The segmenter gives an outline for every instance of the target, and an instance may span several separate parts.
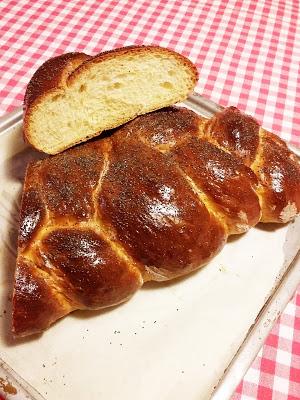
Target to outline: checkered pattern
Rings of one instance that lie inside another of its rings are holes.
[[[300,396],[300,295],[298,291],[281,316],[278,322],[269,335],[263,347],[249,370],[240,384],[231,400],[246,400],[250,399],[273,400],[299,400]]]
[[[36,68],[48,58],[69,51],[84,51],[91,54],[121,46],[133,44],[156,44],[172,48],[184,54],[197,64],[200,75],[197,91],[224,105],[235,105],[253,115],[268,129],[277,133],[285,139],[300,145],[300,33],[299,0],[202,0],[156,0],[109,0],[102,1],[90,0],[31,0],[0,0],[0,43],[1,49],[0,68],[1,114],[21,105],[26,85]],[[262,350],[235,393],[233,399],[288,400],[300,400],[300,287],[298,293],[288,307],[268,338]]]
[[[300,27],[298,23],[299,1],[286,0],[278,1],[232,0],[226,1],[216,0],[200,1],[194,0],[184,1],[180,0],[158,1],[139,0],[83,1],[78,0],[68,1],[39,0],[33,1],[11,0],[2,0],[0,6],[1,21],[0,34],[1,55],[0,68],[1,111],[4,113],[21,104],[26,84],[38,65],[50,57],[64,52],[78,50],[92,54],[116,47],[132,44],[151,43],[170,47],[188,56],[197,64],[200,74],[200,79],[197,90],[201,93],[224,105],[233,104],[254,115],[263,123],[264,127],[278,133],[285,139],[300,145]]]

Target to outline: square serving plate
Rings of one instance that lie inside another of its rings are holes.
[[[1,231],[0,310],[0,389],[9,399],[18,400],[30,399],[41,400],[73,399],[106,400],[122,399],[199,400],[225,400],[229,398],[254,358],[277,317],[293,294],[300,280],[300,264],[297,256],[300,246],[300,217],[288,225],[260,224],[245,234],[232,237],[218,256],[203,269],[187,277],[168,283],[147,283],[128,303],[102,311],[77,311],[61,320],[43,334],[17,340],[13,339],[10,332],[11,298],[15,260],[19,205],[25,168],[29,160],[38,159],[42,156],[25,145],[22,138],[22,111],[18,110],[0,120],[0,227]],[[221,108],[215,104],[199,95],[192,95],[184,104],[201,115],[209,117]]]

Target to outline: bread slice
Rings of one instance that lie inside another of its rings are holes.
[[[102,53],[94,57],[81,53],[68,53],[49,60],[38,69],[30,81],[25,95],[24,134],[25,138],[34,148],[49,154],[55,154],[98,135],[103,131],[117,127],[137,116],[175,103],[184,100],[193,89],[198,79],[197,69],[187,58],[169,49],[153,46],[133,46]]]

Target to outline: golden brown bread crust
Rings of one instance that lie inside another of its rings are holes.
[[[286,144],[277,136],[260,128],[258,123],[251,117],[242,113],[236,107],[230,107],[217,114],[203,125],[201,132],[202,137],[223,149],[228,150],[233,154],[242,159],[245,164],[251,167],[258,179],[259,185],[257,192],[259,194],[262,210],[262,222],[277,222],[282,223],[287,222],[294,218],[296,214],[300,212],[300,165],[296,156],[288,149]]]
[[[261,154],[253,168],[259,179],[261,186],[261,193],[263,213],[263,222],[288,222],[294,215],[300,211],[300,165],[296,156],[288,149],[286,144],[278,137],[271,133],[261,129],[260,133],[261,137]]]
[[[174,146],[194,136],[198,136],[199,130],[199,116],[192,111],[185,108],[180,108],[172,106],[174,107],[167,107],[158,111],[146,114],[141,118],[137,118],[117,130],[117,140],[119,143],[123,140],[127,141],[129,136],[132,136],[134,141],[137,135],[140,140],[159,151],[163,152],[168,151]]]
[[[94,203],[95,189],[104,166],[104,147],[102,142],[91,142],[88,146],[75,148],[71,151],[29,165],[26,173],[20,218],[19,249],[15,278],[14,299],[14,315],[13,330],[15,334],[22,336],[33,333],[46,328],[57,319],[74,309],[83,308],[101,308],[114,305],[129,298],[142,284],[141,274],[134,261],[128,264],[129,257],[125,259],[107,237],[106,239],[97,224]],[[48,313],[44,312],[47,302],[46,297],[50,297],[57,307],[52,309],[50,303]],[[30,288],[37,276],[39,278],[33,293]],[[32,320],[30,320],[30,303],[34,303],[32,307]]]
[[[72,310],[72,306],[66,306],[53,295],[53,290],[40,271],[36,263],[31,263],[27,258],[19,257],[17,263],[15,277],[13,304],[14,315],[12,328],[15,333],[23,336],[39,332],[47,328],[55,321]]]
[[[207,140],[219,145],[219,146],[242,159],[244,164],[250,167],[256,157],[259,144],[259,125],[253,117],[244,114],[234,107],[228,107],[223,112],[217,113],[214,117],[209,120],[205,126],[203,134]]]
[[[93,197],[93,192],[98,183],[100,174],[104,167],[104,156],[102,142],[92,142],[89,147],[75,148],[73,152],[63,152],[60,157],[56,157],[45,159],[40,165],[40,176],[41,186],[45,188],[44,192],[45,202],[50,213],[52,221],[67,220],[70,222],[89,220],[95,212]]]
[[[248,119],[234,109],[228,109],[230,124],[221,124],[218,117],[227,119],[226,110],[211,121],[205,121],[191,111],[174,107],[144,115],[125,125],[107,138],[93,141],[30,165],[25,180],[21,212],[19,244],[13,305],[13,330],[16,335],[26,335],[44,329],[57,319],[75,309],[105,307],[127,300],[147,280],[171,279],[185,274],[206,264],[223,246],[229,234],[243,232],[256,224],[261,218],[261,205],[265,220],[272,218],[282,223],[280,211],[288,203],[295,203],[299,213],[299,164],[280,139],[262,130],[258,133],[254,121],[246,128],[247,141],[232,131],[238,126],[242,135]],[[226,140],[230,143],[229,148],[236,156],[222,149]],[[44,301],[45,296],[51,298],[48,310]],[[271,218],[266,209],[272,209]],[[254,160],[254,147],[258,154]],[[278,203],[277,209],[271,208]]]
[[[52,268],[56,268],[62,279],[69,281],[72,288],[69,294],[77,303],[81,305],[80,308],[101,308],[113,305],[123,301],[132,295],[140,286],[141,282],[138,271],[128,268],[127,264],[117,256],[108,243],[103,239],[103,235],[91,229],[67,228],[62,229],[56,229],[43,239],[41,246],[44,259],[48,261]]]
[[[154,272],[159,280],[173,278],[189,272],[208,262],[212,255],[216,254],[225,241],[226,237],[225,229],[215,217],[209,213],[205,206],[191,189],[175,164],[164,155],[135,140],[128,140],[119,143],[117,137],[113,137],[113,150],[110,156],[110,163],[109,168],[102,182],[101,190],[98,195],[98,203],[102,221],[114,231],[116,238],[124,247],[129,254],[140,263],[146,266],[149,273]]]
[[[257,184],[256,175],[237,158],[232,155],[220,150],[215,146],[210,143],[198,138],[192,138],[181,145],[174,146],[173,153],[177,162],[182,169],[196,184],[200,191],[204,193],[210,202],[214,207],[219,219],[224,219],[230,234],[235,233],[242,233],[259,222],[261,214],[259,200],[255,191]]]
[[[23,189],[22,206],[20,213],[19,243],[19,247],[23,250],[33,240],[34,240],[39,228],[41,227],[45,220],[46,216],[46,208],[39,190],[38,191],[39,180],[37,180],[37,172],[38,172],[33,163],[31,163],[27,168],[26,176],[31,176],[30,180],[26,179],[25,184]]]

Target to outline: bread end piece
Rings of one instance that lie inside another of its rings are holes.
[[[190,92],[194,89],[198,79],[197,70],[193,63],[183,56],[171,50],[155,46],[132,46],[101,53],[93,58],[82,53],[69,53],[49,60],[38,69],[29,84],[25,95],[24,132],[25,139],[37,150],[50,154],[56,154],[79,143],[99,135],[103,131],[117,127],[138,116],[173,104],[185,100]]]

